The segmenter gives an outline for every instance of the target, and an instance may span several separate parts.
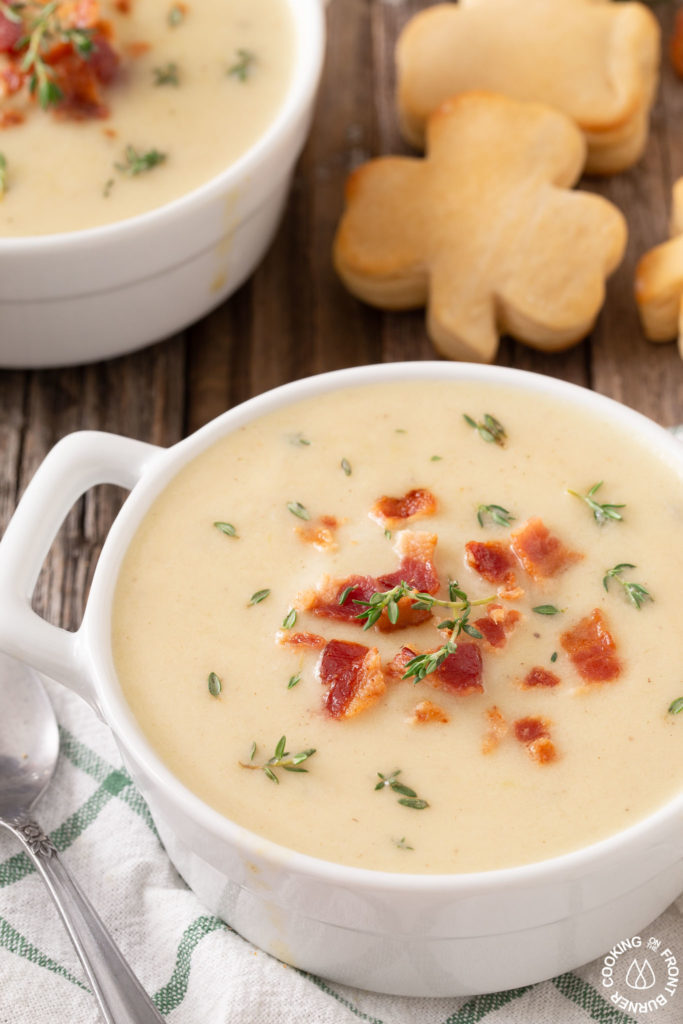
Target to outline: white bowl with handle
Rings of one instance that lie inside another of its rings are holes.
[[[89,432],[68,435],[50,452],[26,491],[0,545],[0,648],[78,692],[112,728],[130,773],[148,801],[163,841],[175,866],[207,907],[255,944],[290,964],[342,983],[395,994],[445,996],[489,992],[528,984],[565,972],[606,952],[613,943],[642,929],[683,891],[683,794],[632,827],[575,852],[526,866],[477,873],[436,875],[396,874],[338,865],[283,848],[239,826],[205,804],[172,775],[143,734],[126,704],[113,665],[111,635],[112,603],[119,570],[127,548],[153,501],[182,467],[227,433],[284,405],[361,384],[403,380],[494,382],[516,388],[523,402],[540,393],[602,417],[621,431],[626,445],[636,435],[683,480],[683,448],[670,434],[644,417],[600,395],[554,379],[497,367],[423,362],[365,367],[322,375],[289,384],[236,407],[168,450],[118,436]],[[74,634],[48,624],[31,609],[31,596],[40,568],[59,527],[74,501],[92,486],[109,481],[132,490],[103,547],[81,628]]]
[[[306,140],[322,66],[325,42],[323,0],[283,0],[291,11],[295,48],[292,77],[278,112],[263,134],[239,159],[214,178],[175,201],[135,217],[91,229],[36,237],[0,238],[0,367],[15,368],[43,367],[95,361],[128,352],[175,333],[219,305],[240,286],[260,262],[279,224],[296,162]]]

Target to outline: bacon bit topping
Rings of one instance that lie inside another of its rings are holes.
[[[599,609],[594,609],[592,613],[579,621],[574,628],[561,634],[560,642],[580,675],[588,682],[605,682],[614,680],[619,676],[622,666],[616,652],[616,644],[608,629],[605,618]]]
[[[428,700],[423,700],[416,705],[410,721],[415,724],[422,724],[432,722],[437,722],[447,724],[450,720],[449,715],[439,706]]]
[[[332,640],[325,646],[318,669],[321,682],[328,687],[324,702],[325,709],[333,718],[346,718],[351,717],[365,710],[376,702],[387,689],[381,667],[379,652],[376,648],[370,649],[361,644]]]
[[[303,541],[322,551],[335,549],[337,545],[334,533],[339,526],[339,522],[334,516],[322,515],[304,525],[296,526],[296,532]]]
[[[0,112],[0,130],[18,125],[24,122],[24,116],[21,112],[13,110],[8,110]]]
[[[488,754],[498,747],[508,730],[508,725],[499,708],[495,705],[485,710],[485,715],[487,722],[487,729],[482,741],[482,753]]]
[[[15,22],[6,17],[4,14],[0,13],[0,53],[7,53],[11,52],[24,33],[24,28],[21,22]]]
[[[549,688],[557,686],[560,682],[559,677],[552,672],[542,667],[533,667],[527,674],[521,684],[524,689],[540,687]]]
[[[459,695],[465,695],[476,692],[483,692],[482,677],[482,658],[480,649],[477,643],[459,641],[455,652],[449,654],[437,669],[422,680],[438,689],[443,689]],[[408,646],[404,646],[386,667],[386,674],[389,679],[402,679],[408,663],[420,653]]]
[[[392,588],[404,581],[410,586],[424,593],[434,594],[438,592],[440,581],[432,560],[437,542],[437,535],[406,530],[398,534],[394,548],[401,559],[398,571],[375,578],[367,576],[352,576],[340,581],[325,576],[318,589],[300,595],[297,601],[301,608],[319,616],[354,623],[361,627],[364,622],[357,617],[363,606],[357,602],[368,601],[373,594]],[[413,598],[407,597],[398,601],[399,616],[395,625],[390,622],[385,609],[376,626],[382,632],[392,631],[421,623],[429,619],[432,613],[425,609],[413,609]]]
[[[385,667],[385,675],[388,680],[397,681],[402,679],[407,665],[410,660],[416,656],[418,652],[407,646],[404,646]]]
[[[670,41],[669,52],[671,63],[676,73],[679,77],[683,78],[683,10],[679,10],[676,15],[673,33]]]
[[[45,63],[52,67],[54,81],[63,97],[57,105],[58,114],[74,119],[103,118],[109,116],[109,109],[103,101],[101,86],[110,85],[116,75],[119,62],[118,56],[104,35],[97,33],[92,36],[92,50],[86,62],[69,44],[58,44],[45,57]]]
[[[541,764],[549,763],[557,759],[557,753],[550,736],[548,720],[536,717],[525,717],[514,722],[514,732],[517,740],[525,745],[528,753],[531,758]]]
[[[507,589],[515,586],[515,577],[514,570],[516,562],[508,544],[498,541],[481,542],[471,541],[465,545],[466,563],[488,582],[496,584],[504,584]]]
[[[369,512],[369,516],[381,526],[390,529],[395,529],[404,525],[407,521],[434,515],[437,510],[437,501],[433,494],[427,489],[420,488],[411,490],[403,497],[399,498],[383,496],[376,501]]]
[[[151,43],[144,41],[133,41],[126,45],[126,54],[133,58],[138,58],[143,56],[151,50]]]
[[[25,80],[25,75],[14,65],[11,64],[0,72],[0,97],[5,97],[13,95],[17,93],[23,88]],[[13,113],[9,111],[6,113]]]
[[[325,647],[326,642],[325,638],[317,634],[306,632],[291,633],[287,631],[282,630],[277,632],[277,641],[281,646],[306,647],[313,649],[321,649]]]
[[[521,614],[513,609],[504,609],[500,604],[492,604],[487,607],[487,616],[476,620],[473,624],[479,631],[490,646],[497,649],[503,648],[514,626],[521,618]]]
[[[512,548],[529,576],[536,581],[544,580],[558,575],[583,558],[581,554],[568,549],[559,538],[551,534],[540,518],[533,518],[511,533]]]
[[[122,14],[125,15],[129,14],[131,10],[131,0],[114,0],[114,6],[117,11]]]

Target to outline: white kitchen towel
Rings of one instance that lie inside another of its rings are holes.
[[[578,970],[527,988],[471,998],[432,999],[391,997],[343,987],[288,967],[258,950],[207,911],[172,868],[159,841],[147,807],[125,771],[110,733],[79,698],[55,684],[48,686],[61,728],[61,753],[55,778],[35,815],[50,836],[169,1024],[354,1024],[555,1024],[631,1024],[679,1024],[683,1019],[683,996],[673,980],[683,959],[683,897],[643,931],[641,948],[620,950]],[[0,1024],[98,1024],[100,1016],[70,942],[41,882],[11,835],[0,833]],[[616,991],[650,1008],[644,1013],[610,1000]],[[666,949],[676,958],[675,970],[666,968]]]

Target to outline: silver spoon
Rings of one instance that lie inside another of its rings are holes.
[[[32,817],[33,808],[50,782],[57,762],[59,743],[57,725],[52,706],[37,676],[25,666],[0,653],[0,823],[19,839],[46,884],[67,929],[107,1024],[164,1024],[163,1019],[145,992],[98,916],[62,863],[52,842]]]

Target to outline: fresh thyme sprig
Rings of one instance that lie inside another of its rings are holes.
[[[406,663],[402,679],[412,678],[415,684],[419,683],[427,676],[437,671],[449,655],[455,653],[458,647],[457,638],[464,633],[476,639],[482,639],[482,633],[469,623],[469,616],[472,608],[469,602],[460,616],[454,619],[447,620],[438,624],[438,628],[450,630],[450,636],[444,645],[436,651],[421,655],[417,655]]]
[[[424,809],[430,806],[426,800],[418,798],[417,794],[413,789],[398,781],[398,777],[401,773],[401,769],[397,769],[385,776],[380,772],[376,772],[380,780],[375,786],[375,791],[382,790],[388,788],[399,795],[398,804],[415,809]]]
[[[7,191],[7,163],[5,155],[0,152],[0,199],[2,199]]]
[[[256,55],[252,52],[243,48],[236,50],[236,61],[228,70],[227,75],[233,77],[244,83],[247,80],[256,61]]]
[[[467,414],[463,414],[463,417],[470,427],[476,430],[484,441],[496,444],[503,447],[507,439],[507,435],[504,427],[497,419],[490,414],[485,413],[481,422],[475,421],[472,417]]]
[[[399,839],[395,839],[394,842],[397,848],[407,851],[413,851],[414,847],[410,846],[407,842],[406,837],[402,837]]]
[[[607,571],[603,579],[603,586],[607,592],[610,579],[614,579],[623,587],[629,601],[638,611],[646,600],[654,601],[654,599],[647,589],[640,584],[622,579],[623,570],[636,568],[636,566],[630,563],[621,563]]]
[[[170,62],[165,65],[153,68],[154,84],[156,86],[171,85],[177,87],[180,85],[180,74],[178,65],[174,62]]]
[[[603,481],[599,481],[590,487],[587,493],[583,495],[572,489],[568,489],[567,493],[585,502],[588,507],[590,508],[597,523],[603,525],[610,520],[617,521],[624,519],[618,510],[626,507],[624,503],[619,504],[609,503],[600,503],[595,500],[594,496],[603,485]]]
[[[470,601],[465,593],[460,590],[456,581],[449,581],[449,600],[439,599],[430,594],[419,591],[404,580],[388,591],[373,593],[368,601],[359,600],[353,601],[363,609],[356,617],[364,622],[363,629],[367,630],[377,622],[385,609],[391,625],[397,623],[399,615],[399,601],[406,596],[413,600],[412,608],[416,610],[431,610],[435,607],[442,607],[457,611],[465,611],[471,607],[486,604],[493,600],[494,596],[474,601]],[[339,603],[343,605],[354,587],[346,587],[340,596]]]
[[[485,527],[485,518],[488,513],[493,523],[505,527],[510,526],[512,521],[516,518],[513,513],[501,506],[496,504],[479,504],[477,510],[477,519],[481,527]]]
[[[249,763],[239,762],[241,766],[245,768],[262,770],[270,780],[276,783],[280,781],[275,772],[279,769],[296,773],[308,773],[308,768],[301,767],[302,763],[316,753],[316,748],[307,749],[292,756],[286,749],[286,738],[284,734],[277,743],[273,756],[261,764],[253,763],[258,748],[255,742],[251,745]]]
[[[60,0],[53,0],[46,4],[37,3],[33,0],[24,3],[0,4],[0,11],[4,16],[15,23],[26,25],[26,33],[15,43],[13,50],[18,53],[24,51],[20,67],[29,77],[29,92],[37,97],[40,106],[45,109],[64,98],[61,90],[54,79],[54,70],[44,61],[43,53],[57,41],[70,43],[76,54],[84,60],[89,58],[93,50],[92,29],[65,26],[59,18]]]
[[[168,155],[154,148],[143,153],[138,151],[133,145],[127,145],[124,155],[125,159],[124,163],[115,163],[116,169],[125,174],[131,176],[135,176],[144,173],[165,162]]]

